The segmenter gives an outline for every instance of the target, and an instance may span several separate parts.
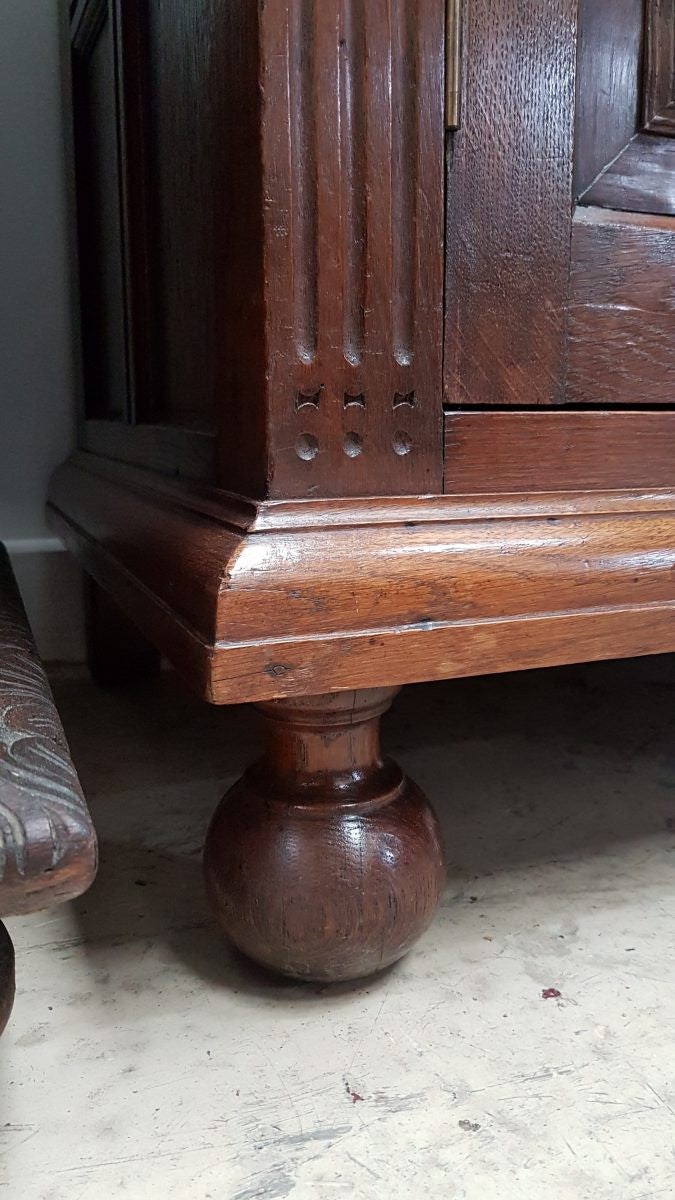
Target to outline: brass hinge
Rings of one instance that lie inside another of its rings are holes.
[[[459,129],[461,100],[461,45],[462,23],[462,0],[446,0],[445,87],[445,121],[447,130]]]

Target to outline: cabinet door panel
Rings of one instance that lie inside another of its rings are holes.
[[[622,213],[600,209],[580,208],[573,227],[569,352],[568,401],[577,404],[671,404],[675,402],[675,219]]]
[[[675,404],[674,239],[675,175],[672,138],[655,136],[645,118],[659,107],[659,132],[667,133],[668,97],[672,92],[672,45],[675,41],[675,0],[579,0],[486,0],[475,0],[465,8],[462,125],[452,137],[448,155],[447,290],[444,391],[447,406],[495,407],[667,405]]]
[[[577,109],[575,126],[574,175],[574,197],[582,195],[604,169],[624,148],[636,131],[641,106],[640,87],[640,64],[644,14],[644,0],[579,0],[577,80]]]
[[[577,0],[473,0],[465,6],[464,23],[462,116],[460,129],[453,135],[448,160],[447,193],[447,313],[445,355],[445,398],[452,405],[537,405],[563,402],[566,311],[572,205],[572,154]]]

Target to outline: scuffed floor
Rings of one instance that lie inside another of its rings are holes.
[[[385,742],[434,800],[445,831],[450,876],[442,912],[418,949],[383,977],[358,987],[315,988],[273,980],[228,951],[204,906],[199,851],[215,802],[257,750],[256,722],[248,710],[212,710],[187,697],[171,675],[145,691],[106,693],[72,674],[55,678],[55,693],[101,839],[103,863],[91,893],[63,909],[8,922],[17,947],[19,986],[13,1018],[0,1045],[0,1193],[17,1200],[174,1200],[321,1200],[336,1197],[436,1200],[641,1200],[675,1196],[675,672],[672,660],[654,659],[409,688],[386,723]]]

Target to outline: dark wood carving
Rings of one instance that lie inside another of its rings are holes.
[[[602,405],[672,404],[675,398],[675,223],[668,217],[632,215],[600,209],[578,209],[573,228],[568,384],[567,397],[571,403]]]
[[[396,764],[380,756],[378,722],[398,689],[384,688],[273,702],[261,707],[266,723],[266,753],[222,801],[209,831],[205,849],[205,871],[210,901],[229,938],[244,952],[267,967],[301,978],[328,981],[358,978],[381,969],[400,958],[430,922],[441,895],[444,873],[438,825],[427,800]]]
[[[132,7],[121,0],[87,0],[73,19],[84,332],[89,325],[89,416],[137,416],[218,431],[218,482],[229,490],[260,497],[425,492],[440,490],[442,473],[443,183],[444,0],[338,0],[267,0],[266,4],[171,0]],[[130,404],[121,382],[124,354],[146,364],[151,375]],[[110,440],[109,455],[128,458],[136,443],[116,437]],[[119,77],[110,77],[113,53]],[[116,379],[115,402],[106,394]]]
[[[645,66],[644,73],[643,121],[645,130],[662,135],[675,136],[675,0],[646,0]]]
[[[88,887],[96,870],[96,837],[42,665],[37,655],[5,550],[0,548],[0,911],[4,914],[28,912],[77,895]]]
[[[668,196],[663,139],[639,135],[643,0],[581,0],[581,28],[577,0],[470,0],[463,17],[461,125],[445,137],[443,117],[444,0],[148,0],[143,8],[149,135],[140,152],[153,174],[162,406],[152,412],[152,427],[108,431],[90,422],[79,453],[53,476],[51,518],[87,570],[196,689],[211,702],[262,702],[270,740],[265,757],[228,796],[208,836],[207,876],[214,907],[234,942],[263,963],[305,978],[347,978],[392,962],[429,918],[441,878],[433,820],[416,790],[378,757],[376,723],[395,686],[407,682],[675,649],[673,438],[672,223],[650,211]],[[585,128],[576,131],[583,209],[574,216],[573,159],[575,104]],[[144,96],[117,83],[118,92],[141,110]],[[449,405],[443,495],[443,397]],[[98,209],[111,196],[94,176]],[[100,55],[96,87],[111,86]],[[630,205],[629,216],[599,205]]]
[[[270,434],[271,494],[346,495],[437,490],[439,485],[442,322],[443,182],[443,0],[343,1],[328,5],[321,0],[267,0],[262,17],[263,144],[270,406],[275,418]]]
[[[572,197],[572,154],[576,44],[576,0],[472,0],[466,7],[464,26],[464,90],[461,129],[454,135],[447,176],[447,252],[445,396],[448,405],[473,404],[537,405],[563,402],[565,331]]]

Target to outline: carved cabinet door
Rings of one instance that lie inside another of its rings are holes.
[[[658,484],[675,454],[672,426],[627,414],[667,409],[675,402],[674,0],[274,0],[213,4],[211,0],[75,0],[71,17],[85,394],[81,445],[94,453],[209,482],[250,498],[312,499],[530,487],[534,480],[506,469],[492,479],[507,423],[497,414],[546,410],[549,436],[536,483],[583,486]],[[586,468],[559,475],[572,426],[551,416],[561,410],[578,412]],[[654,466],[652,476],[627,457],[626,445],[637,440]],[[589,414],[622,411],[624,422]],[[472,470],[464,471],[459,443],[468,453]]]
[[[602,406],[665,406],[675,402],[675,5],[672,0],[470,0],[464,11],[462,114],[459,130],[451,135],[447,179],[447,295],[444,388],[447,406]]]

